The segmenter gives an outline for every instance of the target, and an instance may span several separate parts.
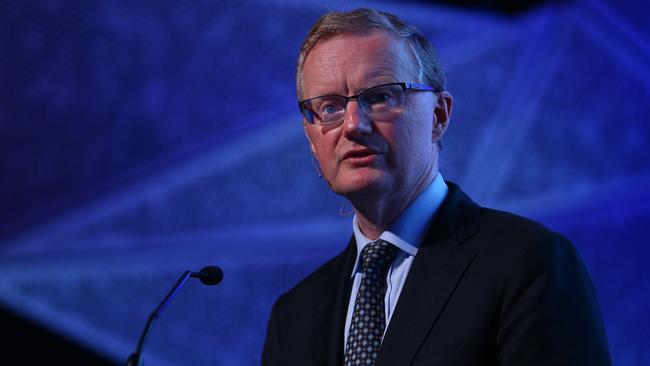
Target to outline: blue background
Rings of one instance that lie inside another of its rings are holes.
[[[258,365],[267,319],[273,300],[321,263],[344,248],[351,233],[351,207],[329,191],[313,169],[296,107],[293,75],[298,48],[309,27],[325,10],[348,10],[364,5],[393,12],[416,26],[437,46],[456,102],[442,157],[443,177],[456,182],[480,204],[529,216],[568,236],[575,243],[595,281],[615,365],[650,365],[648,234],[650,223],[650,128],[645,120],[650,112],[650,26],[646,1],[580,0],[548,3],[516,15],[414,3],[378,2],[244,1],[170,2],[3,1],[0,10],[0,304],[119,363],[133,350],[147,317],[183,271],[214,263],[225,269],[225,282],[213,289],[191,280],[155,325],[146,350],[147,365]]]

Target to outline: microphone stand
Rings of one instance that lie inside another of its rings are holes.
[[[181,286],[183,286],[189,277],[202,277],[201,273],[196,273],[188,270],[184,272],[166,296],[158,306],[151,314],[149,317],[143,332],[141,335],[136,351],[130,355],[126,363],[126,366],[143,366],[144,364],[142,356],[142,351],[154,321],[158,318],[160,314],[168,305],[173,298],[178,292]]]

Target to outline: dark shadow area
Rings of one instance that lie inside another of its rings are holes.
[[[2,359],[7,360],[7,364],[19,364],[24,365],[47,364],[53,363],[69,365],[91,365],[100,366],[105,365],[112,366],[117,364],[95,353],[59,336],[40,326],[36,325],[24,318],[19,316],[8,310],[0,307],[0,322],[4,331],[2,345]]]
[[[411,2],[423,4],[425,3],[432,4],[438,4],[462,8],[465,10],[488,11],[503,13],[510,15],[514,15],[528,10],[543,3],[547,3],[550,1],[540,0],[411,0]],[[557,3],[564,1],[553,1]]]

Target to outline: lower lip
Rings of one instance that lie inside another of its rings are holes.
[[[365,165],[369,164],[373,162],[378,158],[378,154],[368,154],[370,155],[358,156],[352,156],[345,159],[346,162],[356,165]]]

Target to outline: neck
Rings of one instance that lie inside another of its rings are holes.
[[[348,197],[353,206],[361,232],[367,237],[372,240],[378,239],[381,234],[389,228],[392,223],[432,182],[438,172],[437,166],[432,168],[424,175],[412,189],[398,191],[382,197],[371,195],[367,197]]]

